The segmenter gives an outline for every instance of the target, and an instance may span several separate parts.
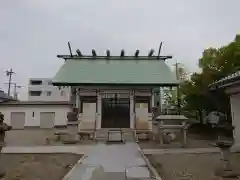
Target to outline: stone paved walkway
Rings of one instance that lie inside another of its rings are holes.
[[[126,177],[130,178],[149,178],[150,174],[146,164],[139,151],[137,143],[127,143],[125,144],[111,145],[101,144],[97,144],[95,148],[94,148],[86,154],[86,158],[79,162],[71,172],[67,176],[64,180],[75,180],[86,179],[93,180],[110,180],[114,179],[119,180],[125,180]]]

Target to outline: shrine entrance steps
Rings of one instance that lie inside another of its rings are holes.
[[[103,142],[110,142],[108,143],[114,142],[112,143],[117,142],[121,143],[128,142],[136,142],[136,140],[134,130],[133,130],[129,128],[103,128],[96,131],[95,136],[96,141]]]

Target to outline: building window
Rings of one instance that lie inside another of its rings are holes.
[[[51,96],[52,92],[51,91],[47,91],[47,96]]]
[[[39,91],[29,91],[29,96],[41,96],[41,93],[43,92]]]
[[[32,117],[36,116],[35,115],[34,111],[33,113],[32,111]]]
[[[31,80],[30,83],[32,85],[42,85],[42,80]]]

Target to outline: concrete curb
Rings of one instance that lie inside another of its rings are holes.
[[[152,173],[155,177],[153,178],[157,180],[162,180],[162,179],[159,174],[156,170],[152,165],[144,154],[141,148],[140,148],[138,144],[137,143],[138,149],[142,157],[147,165],[148,168]],[[151,178],[152,180],[152,177]]]
[[[198,154],[215,153],[219,153],[220,151],[220,149],[216,148],[212,149],[206,148],[194,148],[190,149],[143,149],[143,153],[145,154],[154,155],[173,154]]]
[[[71,176],[71,175],[76,168],[78,164],[81,164],[82,162],[87,156],[83,155],[78,161],[72,168],[62,179],[63,180],[69,180]]]
[[[78,146],[17,146],[13,147],[11,146],[7,146],[2,149],[2,153],[9,154],[14,153],[12,154],[21,153],[27,153],[31,154],[32,153],[39,154],[39,153],[43,154],[60,153],[66,153],[81,154],[85,154],[88,150],[92,148],[91,146],[80,147]]]
[[[215,153],[219,153],[221,152],[219,148],[217,147],[215,148],[193,148],[185,149],[181,148],[175,149],[144,149],[142,150],[144,154],[155,155],[174,154],[200,154]],[[238,153],[240,152],[240,148],[238,147],[232,147],[231,150],[232,153]]]

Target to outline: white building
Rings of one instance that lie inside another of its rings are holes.
[[[27,127],[31,127],[50,128],[61,126],[65,126],[68,124],[67,119],[68,112],[72,111],[71,110],[71,106],[69,102],[61,102],[57,101],[53,102],[41,101],[42,102],[32,101],[12,101],[10,102],[6,102],[0,103],[0,112],[4,114],[5,123],[12,126],[13,129],[23,129]]]
[[[29,93],[28,97],[28,101],[14,101],[4,102],[0,103],[0,112],[4,114],[5,118],[5,122],[13,127],[13,129],[23,129],[26,127],[30,127],[51,128],[59,126],[67,126],[68,122],[68,113],[73,111],[72,106],[70,102],[70,98],[71,94],[70,91],[70,87],[63,87],[59,88],[52,85],[52,80],[49,78],[31,78],[29,81],[28,93]]]
[[[70,88],[68,87],[64,87],[60,89],[59,88],[52,85],[52,79],[48,78],[31,78],[30,80],[29,78],[28,93],[28,100],[31,101],[69,101],[70,99]]]

